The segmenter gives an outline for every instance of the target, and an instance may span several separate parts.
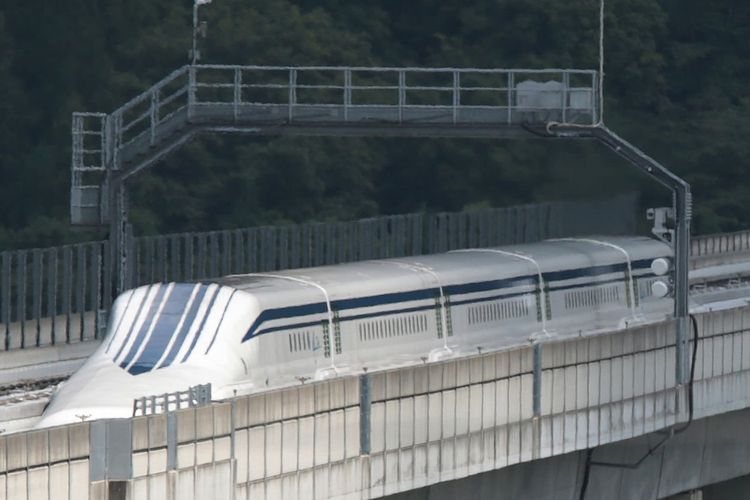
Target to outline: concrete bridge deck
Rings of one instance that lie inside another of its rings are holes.
[[[529,346],[390,371],[313,383],[237,398],[209,406],[125,420],[99,421],[0,437],[0,489],[8,498],[49,499],[179,499],[374,498],[414,490],[441,483],[645,436],[689,421],[690,387],[674,385],[674,329],[671,321],[587,337],[575,337],[541,344],[540,356]],[[693,387],[694,419],[703,420],[750,407],[750,307],[702,313],[697,316],[699,338]],[[638,491],[652,496],[635,496],[629,488],[610,498],[659,498],[698,486],[700,479],[664,469],[675,478],[654,489],[638,486]],[[706,468],[712,454],[691,454]],[[538,481],[550,480],[559,470],[553,467]],[[731,468],[733,475],[750,472]]]

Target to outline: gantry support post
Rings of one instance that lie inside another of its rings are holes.
[[[111,258],[114,270],[115,283],[115,290],[118,295],[131,287],[130,278],[130,260],[129,256],[130,244],[130,230],[128,222],[128,208],[127,191],[123,179],[116,172],[111,172],[107,183],[109,192],[110,230],[109,235]]]
[[[692,198],[689,184],[652,158],[619,136],[602,124],[594,127],[559,124],[550,124],[546,129],[553,137],[594,138],[672,191],[675,217],[675,234],[672,243],[675,255],[674,276],[674,314],[676,322],[676,379],[678,384],[686,384],[689,380],[690,369],[688,344],[690,323],[688,299],[689,295],[689,283],[688,278],[690,243],[690,225],[692,214]]]

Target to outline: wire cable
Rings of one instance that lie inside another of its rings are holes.
[[[598,84],[598,95],[596,95],[598,107],[598,118],[595,123],[587,125],[570,123],[564,123],[565,126],[574,128],[589,129],[601,127],[604,125],[604,64],[605,46],[604,42],[605,28],[605,0],[600,0],[599,17],[599,25],[598,48],[599,55]],[[546,131],[548,135],[554,136],[551,129],[564,124],[555,121],[551,121],[546,124]],[[531,132],[537,134],[536,132]]]
[[[693,421],[694,413],[694,381],[697,353],[697,348],[699,339],[697,321],[694,315],[689,315],[691,321],[693,332],[693,347],[691,363],[690,377],[687,385],[688,399],[688,419],[681,427],[673,427],[670,429],[662,432],[662,438],[654,445],[649,447],[645,454],[640,457],[637,461],[630,463],[606,462],[593,461],[593,454],[596,448],[589,448],[587,452],[580,492],[579,496],[579,500],[584,500],[588,486],[591,466],[631,469],[636,469],[650,456],[676,435],[681,433],[688,429]]]

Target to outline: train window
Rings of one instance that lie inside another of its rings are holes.
[[[612,285],[606,287],[586,288],[588,289],[565,292],[564,301],[566,309],[572,309],[588,307],[594,307],[606,304],[618,303],[620,300],[620,285]]]
[[[314,334],[308,330],[303,331],[288,333],[289,352],[295,353],[293,352],[314,351],[315,349]]]
[[[358,327],[359,339],[363,341],[379,340],[391,338],[398,336],[410,335],[425,332],[427,329],[427,319],[425,313],[418,314],[402,315],[397,317],[359,323]]]
[[[513,319],[524,317],[529,314],[528,305],[524,299],[508,299],[504,300],[478,304],[468,308],[468,319],[470,325],[484,323]]]
[[[641,279],[637,281],[637,291],[638,289],[637,299],[647,298],[653,295],[651,287],[654,282],[658,280],[658,278],[651,278],[647,279]]]

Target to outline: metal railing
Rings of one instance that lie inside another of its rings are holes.
[[[132,253],[135,272],[130,278],[131,286],[163,281],[191,281],[233,274],[328,265],[372,259],[382,259],[445,252],[455,249],[535,242],[543,239],[570,235],[593,234],[623,234],[635,232],[635,197],[625,196],[618,199],[598,202],[556,202],[506,208],[488,209],[451,213],[426,214],[420,213],[380,217],[347,222],[313,223],[137,238]]]
[[[191,407],[196,407],[208,405],[212,402],[212,388],[210,383],[191,387],[187,390],[139,398],[134,400],[133,405],[133,416],[143,416],[169,412]]]
[[[113,130],[115,152],[144,138],[153,147],[167,126],[176,116],[189,121],[213,118],[227,121],[270,121],[290,124],[296,121],[360,123],[385,122],[390,123],[421,122],[447,124],[515,124],[525,122],[543,123],[552,119],[566,123],[582,120],[589,125],[597,121],[596,70],[546,69],[542,70],[520,69],[406,68],[198,65],[179,69],[115,111],[107,123]],[[115,166],[123,159],[115,154]]]
[[[102,225],[109,219],[106,174],[111,171],[127,171],[126,176],[154,162],[185,141],[198,129],[220,131],[245,131],[278,133],[278,126],[308,127],[308,133],[365,133],[376,128],[398,135],[411,135],[418,129],[422,135],[440,135],[451,129],[460,130],[462,135],[496,136],[498,127],[538,125],[554,122],[593,125],[599,120],[597,72],[592,70],[548,69],[539,70],[521,69],[407,68],[252,66],[197,65],[181,67],[110,114],[73,113],[71,216],[74,224]]]
[[[79,220],[97,221],[101,215],[100,210],[102,193],[101,188],[107,168],[107,155],[109,150],[108,139],[106,135],[106,125],[107,115],[102,113],[74,113],[72,121],[71,195],[70,204],[71,216],[74,221]]]
[[[750,252],[750,231],[745,230],[736,232],[701,236],[693,238],[691,244],[691,257],[703,257],[720,254]]]
[[[348,222],[314,223],[134,238],[131,242],[132,273],[128,278],[130,287],[161,281],[195,281],[236,273],[261,272],[372,259],[436,253],[461,248],[532,242],[547,238],[575,235],[633,233],[635,229],[635,198],[624,197],[604,202],[558,202],[524,206],[453,213],[396,215]],[[115,279],[109,240],[51,248],[0,252],[0,350],[6,350],[80,341],[98,338],[106,326],[106,315],[114,297]]]
[[[74,342],[95,338],[103,325],[99,312],[111,306],[112,295],[104,292],[104,284],[112,280],[107,241],[41,249],[21,250],[0,252],[0,335],[2,339],[0,350]]]

